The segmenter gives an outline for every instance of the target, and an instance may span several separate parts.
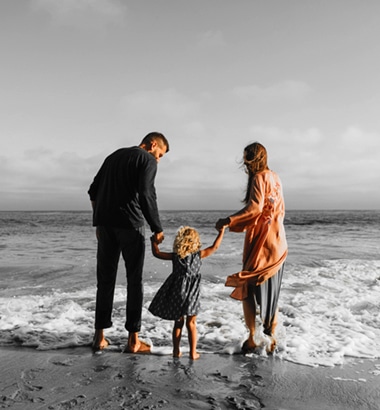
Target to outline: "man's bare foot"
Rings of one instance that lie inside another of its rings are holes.
[[[94,351],[98,351],[103,350],[109,346],[110,342],[104,337],[104,333],[102,329],[96,329],[95,332],[92,344],[92,348]]]
[[[151,346],[141,340],[139,340],[138,335],[137,333],[131,333],[128,338],[128,342],[126,348],[125,346],[124,352],[129,353],[150,353],[151,349]]]
[[[193,360],[198,360],[200,358],[200,354],[197,352],[193,353],[195,354],[190,354],[190,358]]]

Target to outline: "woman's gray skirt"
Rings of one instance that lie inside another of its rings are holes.
[[[260,307],[260,316],[263,323],[264,333],[270,335],[272,334],[272,327],[275,316],[277,311],[277,307],[279,298],[282,280],[284,267],[284,262],[277,273],[259,286],[254,286],[250,287],[249,292],[249,298],[254,297],[257,303]]]

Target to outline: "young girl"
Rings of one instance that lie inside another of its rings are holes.
[[[198,232],[193,228],[186,226],[179,229],[175,238],[173,246],[173,253],[161,252],[157,243],[151,237],[153,255],[159,259],[172,260],[173,270],[153,299],[148,310],[156,316],[166,319],[175,321],[172,334],[173,348],[173,357],[181,357],[180,342],[186,315],[186,324],[190,348],[190,359],[197,360],[200,356],[196,350],[197,339],[196,318],[200,305],[199,299],[201,274],[200,275],[201,259],[208,257],[217,250],[222,240],[224,232],[224,226],[219,232],[212,246],[206,248],[201,250],[201,244]]]

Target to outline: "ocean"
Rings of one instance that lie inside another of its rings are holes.
[[[345,358],[380,358],[380,211],[287,211],[285,223],[289,248],[279,303],[278,348],[275,355],[283,360],[310,366],[335,366],[344,363]],[[95,231],[91,224],[91,212],[0,212],[0,346],[25,346],[43,350],[90,345],[92,341],[96,286],[95,274],[96,258],[96,244]],[[244,235],[227,231],[218,252],[203,261],[201,311],[198,317],[198,347],[201,353],[237,354],[247,334],[243,319],[241,303],[229,297],[232,289],[224,286],[225,277],[240,270]],[[171,271],[171,262],[155,259],[151,254],[148,240],[144,277],[144,299],[143,324],[140,336],[151,343],[153,353],[170,355],[172,322],[159,319],[151,315],[147,309],[154,294]],[[190,225],[198,229],[204,246],[211,245],[216,235],[214,224],[217,219],[228,215],[230,211],[162,211],[161,216],[166,238],[160,249],[171,251],[174,236],[179,226]],[[114,302],[113,327],[105,333],[116,348],[122,348],[126,341],[125,321],[125,271],[121,260]],[[265,343],[265,337],[259,322],[255,340]],[[266,356],[264,347],[254,355]],[[182,343],[185,353],[187,346],[186,335]]]

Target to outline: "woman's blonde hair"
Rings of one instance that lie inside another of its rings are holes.
[[[184,226],[179,228],[175,237],[173,247],[173,252],[177,254],[181,259],[185,258],[189,254],[197,252],[201,247],[201,243],[199,234],[196,229],[192,228],[188,226]]]
[[[261,144],[257,142],[254,142],[245,147],[243,160],[246,171],[248,175],[248,179],[246,193],[243,202],[248,203],[250,197],[250,193],[252,181],[255,174],[262,171],[269,169],[267,163],[267,152],[265,147]]]

